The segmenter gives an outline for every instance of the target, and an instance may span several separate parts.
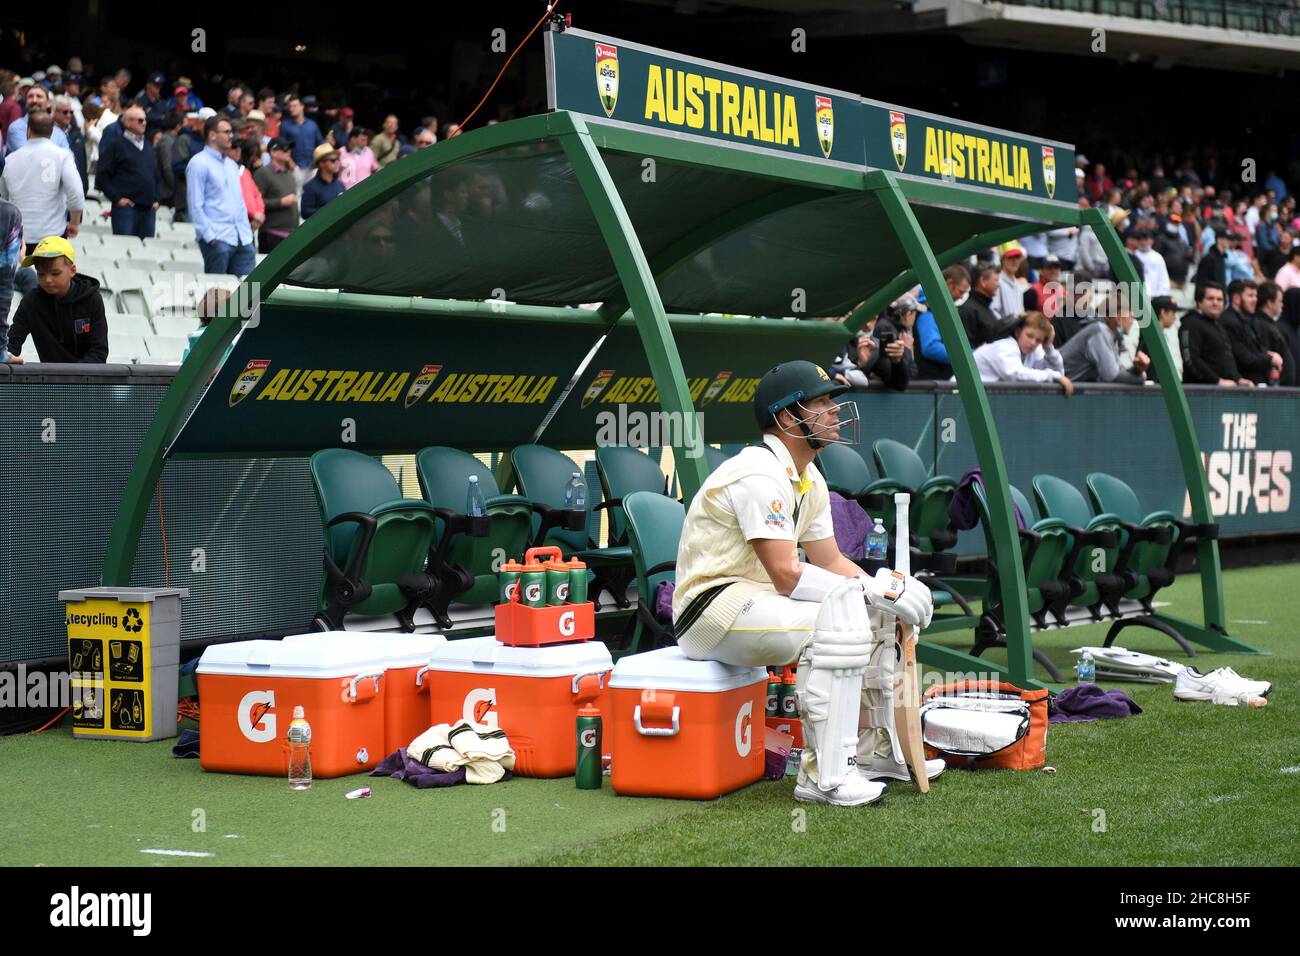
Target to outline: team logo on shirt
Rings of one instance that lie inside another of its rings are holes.
[[[597,91],[601,104],[608,117],[612,117],[617,101],[619,81],[618,72],[618,48],[597,42],[595,46]]]
[[[701,406],[709,404],[720,394],[727,383],[732,376],[733,371],[720,371],[708,387],[700,402]]]
[[[1049,198],[1053,198],[1056,184],[1056,166],[1054,156],[1054,147],[1042,146],[1042,153],[1043,171],[1045,187]]]
[[[405,398],[405,407],[409,408],[421,399],[439,375],[442,365],[425,365],[409,389]]]
[[[784,503],[779,499],[775,499],[769,502],[769,511],[765,518],[765,524],[771,527],[785,530],[787,519],[783,512],[784,510]]]
[[[251,360],[236,379],[229,396],[228,401],[229,407],[233,407],[249,395],[254,389],[269,367],[270,360]]]
[[[834,123],[832,99],[828,97],[815,96],[815,112],[818,141],[825,157],[829,158],[833,145],[833,131]]]
[[[581,402],[581,408],[587,407],[595,401],[606,388],[615,374],[615,370],[601,370],[588,386]]]
[[[900,172],[905,168],[907,154],[907,137],[905,113],[890,111],[889,116],[889,133],[892,150],[896,163]]]

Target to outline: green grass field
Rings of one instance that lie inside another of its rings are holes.
[[[206,774],[195,760],[174,759],[168,742],[145,744],[73,740],[67,727],[0,740],[5,792],[0,820],[0,865],[335,865],[360,864],[729,865],[762,864],[1280,866],[1300,864],[1300,845],[1292,836],[1300,803],[1300,738],[1294,690],[1300,682],[1300,647],[1293,622],[1300,618],[1297,568],[1288,565],[1225,573],[1229,632],[1271,656],[1202,654],[1201,670],[1225,665],[1274,683],[1270,706],[1258,709],[1175,702],[1169,685],[1106,684],[1127,691],[1146,712],[1125,720],[1051,726],[1047,761],[1057,772],[949,771],[922,797],[908,784],[893,784],[883,802],[863,808],[808,807],[792,800],[793,780],[759,784],[709,803],[617,797],[611,790],[578,791],[570,779],[543,781],[520,778],[501,785],[421,792],[399,781],[358,777],[318,781],[310,792],[290,793],[281,779]],[[1101,626],[1044,634],[1037,640],[1065,673],[1072,660],[1068,648],[1103,640]],[[1173,614],[1199,620],[1199,578],[1187,575],[1166,592]],[[1177,645],[1153,631],[1127,630],[1120,641],[1131,649],[1171,656]],[[365,783],[373,787],[373,798],[347,802],[342,794]],[[204,857],[162,856],[141,852],[152,848],[212,854]]]

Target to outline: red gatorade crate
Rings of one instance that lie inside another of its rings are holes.
[[[606,721],[606,733],[611,735],[612,787],[618,794],[711,800],[761,779],[764,768],[764,702],[768,675],[763,667],[746,668],[689,660],[677,646],[621,658],[610,680],[611,717]]]
[[[528,585],[522,581],[520,586],[514,589],[509,602],[498,604],[495,609],[496,640],[506,645],[536,647],[550,644],[589,640],[595,636],[594,604],[589,601],[573,604],[567,603],[532,606],[526,601]],[[545,556],[557,562],[562,562],[562,552],[557,546],[528,548],[524,560],[524,567],[529,570]],[[548,590],[546,583],[533,584],[533,600],[545,601]]]
[[[576,766],[576,718],[579,707],[590,700],[604,711],[605,680],[613,665],[607,646],[595,641],[537,647],[510,647],[490,637],[447,641],[431,658],[425,680],[430,686],[430,724],[454,723],[464,718],[480,730],[502,729],[517,756],[515,772],[526,777],[559,777],[573,774]]]
[[[384,755],[384,717],[385,659],[381,651],[336,644],[318,647],[302,642],[258,640],[210,646],[204,652],[197,670],[202,713],[200,759],[205,770],[249,774],[288,774],[287,730],[295,706],[301,705],[312,728],[311,761],[314,776],[327,778],[370,770]]]

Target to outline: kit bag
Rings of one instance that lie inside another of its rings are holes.
[[[993,767],[1020,770],[1035,769],[1044,766],[1048,723],[1048,690],[1023,690],[1009,683],[986,681],[962,681],[928,689],[920,713],[923,738],[929,757],[941,757],[952,766]]]

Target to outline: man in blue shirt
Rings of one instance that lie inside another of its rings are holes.
[[[40,85],[29,88],[25,98],[26,114],[10,124],[6,138],[5,153],[9,155],[27,143],[28,114],[38,111],[52,111],[48,92]],[[64,149],[69,149],[68,140],[62,129],[56,125],[50,138],[54,144]]]
[[[185,168],[189,219],[194,224],[205,272],[243,277],[253,270],[255,263],[253,236],[240,184],[241,167],[226,155],[232,145],[233,126],[227,117],[220,115],[209,118],[204,124],[205,148],[191,159]]]
[[[313,164],[313,154],[317,147],[325,143],[325,139],[318,125],[312,120],[306,117],[302,100],[297,96],[291,96],[287,102],[288,116],[281,122],[279,135],[288,139],[292,145],[292,157],[299,172],[307,170]]]
[[[932,312],[918,312],[913,329],[917,341],[916,362],[918,379],[948,380],[954,375],[947,349],[941,338],[936,320]],[[944,269],[943,274],[949,294],[955,303],[961,301],[970,290],[970,274],[962,264],[956,264]]]

